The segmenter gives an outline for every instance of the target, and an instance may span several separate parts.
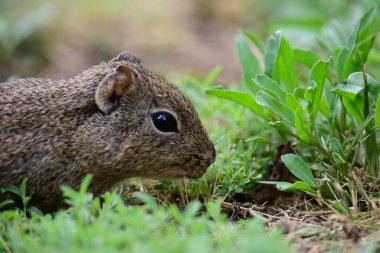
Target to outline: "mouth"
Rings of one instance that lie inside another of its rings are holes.
[[[195,179],[199,178],[204,175],[204,174],[210,166],[214,161],[214,158],[210,159],[205,159],[196,155],[195,155],[186,161],[184,168],[185,170],[185,176],[186,178]]]
[[[215,155],[207,155],[209,156],[204,155],[204,156],[196,154],[190,154],[185,160],[172,162],[169,166],[166,166],[166,169],[162,171],[161,175],[156,175],[156,179],[178,179],[182,178],[197,179],[203,176],[212,163],[213,164],[215,160]]]
[[[203,176],[205,173],[207,169],[202,170],[196,169],[194,169],[189,172],[191,173],[187,173],[185,176],[186,178],[193,179],[197,179]]]

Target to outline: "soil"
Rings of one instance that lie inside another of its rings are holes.
[[[336,213],[319,205],[315,200],[309,199],[304,195],[300,194],[294,194],[284,198],[283,196],[271,205],[258,205],[250,203],[232,203],[224,202],[222,205],[222,210],[229,214],[230,220],[245,219],[251,217],[260,217],[267,227],[273,229],[281,229],[286,235],[290,242],[294,252],[316,253],[317,252],[365,252],[366,248],[373,247],[379,251],[368,251],[371,252],[380,252],[380,232],[379,228],[380,220],[380,215],[370,214],[366,217],[358,217],[354,218]],[[371,245],[368,243],[377,238],[377,245]]]

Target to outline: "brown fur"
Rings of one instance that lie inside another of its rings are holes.
[[[53,80],[29,78],[0,83],[0,186],[7,184],[19,185],[23,178],[28,178],[27,189],[32,198],[32,204],[44,211],[53,211],[63,205],[60,186],[66,185],[77,189],[85,175],[89,173],[93,175],[90,191],[96,195],[101,194],[125,178],[132,177],[165,178],[200,177],[215,158],[215,150],[192,104],[176,87],[144,68],[138,58],[127,51],[111,61],[100,64],[82,72],[75,77],[65,80]],[[166,133],[158,131],[152,123],[151,114],[159,110],[168,111],[177,117],[179,133]]]

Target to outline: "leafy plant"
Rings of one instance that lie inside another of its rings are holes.
[[[207,90],[207,94],[233,101],[251,110],[258,116],[267,121],[269,125],[275,128],[281,142],[292,141],[297,148],[297,155],[289,154],[281,158],[295,176],[301,180],[294,183],[278,183],[277,187],[282,190],[299,189],[315,197],[321,195],[333,203],[345,202],[344,206],[358,206],[357,199],[365,201],[369,208],[376,208],[377,204],[372,196],[379,187],[380,170],[377,137],[378,128],[375,124],[375,106],[379,96],[380,84],[366,72],[366,62],[373,46],[377,27],[377,6],[372,6],[352,28],[344,43],[336,47],[325,42],[320,51],[329,56],[323,60],[319,59],[318,54],[308,50],[293,48],[282,32],[277,32],[269,37],[264,50],[264,42],[250,32],[244,32],[236,37],[236,46],[242,68],[244,85],[243,91],[224,90],[218,87]],[[349,191],[340,193],[336,185],[344,185]],[[298,70],[303,68],[309,71],[306,79]],[[258,53],[252,52],[248,42],[252,43]],[[379,109],[376,108],[376,121],[380,122]],[[363,171],[368,176],[363,180]],[[375,185],[371,192],[369,185]],[[304,161],[310,162],[311,167]],[[356,192],[358,197],[351,194]]]
[[[24,215],[26,216],[28,212],[35,212],[40,213],[40,211],[34,207],[30,206],[29,207],[30,196],[27,195],[27,179],[23,179],[23,180],[20,185],[21,186],[9,185],[5,185],[0,188],[0,193],[11,193],[15,196],[19,197],[21,200]],[[8,205],[14,204],[14,200],[8,199],[0,203],[0,208],[4,207]]]
[[[189,203],[185,209],[181,212],[176,205],[165,206],[157,204],[156,200],[148,195],[140,193],[135,196],[144,202],[144,206],[126,206],[120,196],[114,193],[107,193],[101,206],[98,198],[93,198],[86,190],[91,178],[87,176],[78,192],[66,187],[64,189],[67,200],[72,206],[68,211],[61,210],[53,215],[40,216],[33,213],[30,218],[21,215],[15,210],[9,210],[0,213],[0,251],[11,252],[49,252],[57,250],[67,252],[87,251],[96,252],[116,252],[120,251],[135,252],[229,252],[233,251],[244,252],[290,252],[288,243],[279,230],[265,231],[263,224],[257,218],[236,224],[227,222],[227,217],[220,212],[220,201],[207,202],[205,206],[206,211],[200,216],[201,203],[196,201]]]

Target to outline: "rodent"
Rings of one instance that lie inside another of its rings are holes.
[[[92,174],[93,178],[88,190],[97,196],[112,188],[116,184],[129,177],[141,177],[159,179],[172,179],[184,177],[196,178],[201,176],[215,160],[215,149],[191,102],[173,85],[145,68],[138,57],[130,52],[123,52],[113,59],[90,68],[69,79],[57,80],[28,78],[0,83],[0,187],[6,184],[19,185],[23,179],[27,177],[27,192],[31,197],[31,204],[46,212],[55,211],[64,204],[60,186],[65,185],[78,189],[82,180],[86,174]]]

